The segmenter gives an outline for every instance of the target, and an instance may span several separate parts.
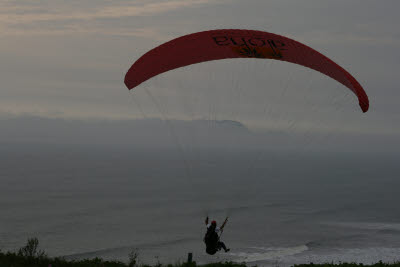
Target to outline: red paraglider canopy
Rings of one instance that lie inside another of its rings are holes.
[[[250,30],[222,29],[194,33],[180,37],[165,43],[151,50],[145,54],[134,63],[125,76],[125,84],[130,90],[143,82],[159,74],[176,68],[207,61],[231,58],[248,58],[271,59],[285,61],[301,65],[318,71],[336,80],[353,91],[358,98],[360,107],[364,113],[369,109],[369,102],[368,97],[362,87],[353,76],[337,64],[325,56],[313,49],[301,43],[286,37],[266,32]]]

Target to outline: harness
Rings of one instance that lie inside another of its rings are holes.
[[[212,255],[216,253],[219,249],[218,248],[219,237],[217,233],[215,231],[215,227],[213,226],[211,226],[208,228],[203,240],[205,242],[206,246],[206,251],[207,253]]]

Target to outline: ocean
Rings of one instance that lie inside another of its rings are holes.
[[[381,260],[387,262],[400,261],[400,214],[398,206],[400,202],[400,168],[396,156],[384,155],[312,151],[293,153],[278,151],[256,151],[249,149],[230,149],[229,153],[208,149],[185,155],[186,151],[179,151],[172,147],[146,149],[133,146],[22,144],[1,144],[0,157],[0,247],[2,251],[15,250],[24,245],[29,237],[38,237],[41,248],[50,256],[63,256],[69,259],[98,257],[127,261],[130,251],[137,251],[139,263],[173,263],[185,261],[189,252],[193,253],[193,259],[199,263],[230,260],[261,266],[289,266],[296,263],[349,262],[373,263]],[[221,252],[214,256],[206,255],[203,240],[205,229],[204,220],[207,215],[221,223],[228,215],[229,221],[221,238],[231,250],[227,253]]]

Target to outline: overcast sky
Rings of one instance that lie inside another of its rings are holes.
[[[399,91],[400,49],[400,2],[396,0],[332,0],[328,1],[312,0],[241,1],[227,0],[124,1],[120,0],[109,1],[103,0],[72,1],[52,0],[29,1],[25,0],[11,1],[3,0],[0,4],[0,118],[11,118],[15,116],[39,116],[55,118],[94,118],[123,119],[152,117],[166,110],[170,116],[184,119],[197,118],[238,119],[245,124],[278,128],[282,125],[287,128],[291,121],[298,119],[297,128],[324,129],[389,137],[399,141],[400,132]],[[123,83],[124,75],[136,59],[153,47],[182,35],[205,30],[223,28],[255,29],[284,35],[304,43],[326,55],[353,74],[365,89],[370,98],[370,109],[365,115],[360,111],[355,97],[343,86],[319,73],[286,63],[250,62],[243,60],[205,63],[161,75],[137,88],[137,92],[130,94]],[[250,93],[238,100],[237,93],[245,86]],[[215,87],[222,88],[219,94],[207,102]],[[327,123],[322,127],[309,126],[317,121]],[[263,122],[256,114],[273,118]],[[192,99],[197,90],[204,90],[203,94]],[[298,100],[304,95],[308,96],[304,102]],[[231,106],[235,106],[237,110],[233,112]],[[155,104],[151,94],[157,99]]]

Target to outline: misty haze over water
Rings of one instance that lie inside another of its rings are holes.
[[[367,262],[400,260],[400,229],[398,209],[399,167],[395,154],[369,153],[353,151],[329,151],[310,149],[306,146],[295,151],[277,149],[276,145],[257,147],[250,142],[255,135],[240,123],[226,122],[216,127],[211,140],[219,140],[226,129],[238,135],[219,146],[202,146],[201,138],[197,138],[197,147],[184,136],[178,136],[179,145],[170,136],[163,140],[155,141],[162,133],[153,133],[157,138],[148,137],[148,143],[133,142],[123,145],[126,139],[120,138],[118,142],[106,142],[107,137],[118,139],[111,133],[105,133],[102,127],[87,129],[70,120],[71,129],[66,123],[44,119],[43,127],[35,127],[36,134],[6,135],[7,130],[3,131],[3,140],[15,138],[1,145],[0,156],[1,168],[0,207],[1,211],[0,236],[2,250],[14,250],[23,245],[29,237],[38,236],[42,248],[52,256],[66,256],[70,258],[100,257],[125,260],[132,249],[139,249],[139,259],[144,263],[184,261],[187,252],[193,252],[197,263],[228,259],[266,265],[278,264],[284,266],[301,262],[348,261]],[[222,239],[232,250],[215,258],[206,255],[202,240],[204,233],[204,219],[207,214],[221,222],[227,215],[231,218]],[[52,140],[43,134],[55,123],[64,136],[58,135],[59,140]],[[79,144],[79,128],[85,137],[83,144]],[[60,124],[72,131],[68,140],[68,132],[60,130]],[[203,122],[191,122],[198,125],[197,134]],[[231,146],[238,141],[247,145]],[[164,126],[164,135],[168,135],[168,128]],[[22,140],[26,135],[36,138]],[[173,122],[179,130],[179,122]],[[95,139],[96,131],[101,138]],[[152,123],[144,120],[138,123]],[[279,137],[273,141],[279,144]]]

